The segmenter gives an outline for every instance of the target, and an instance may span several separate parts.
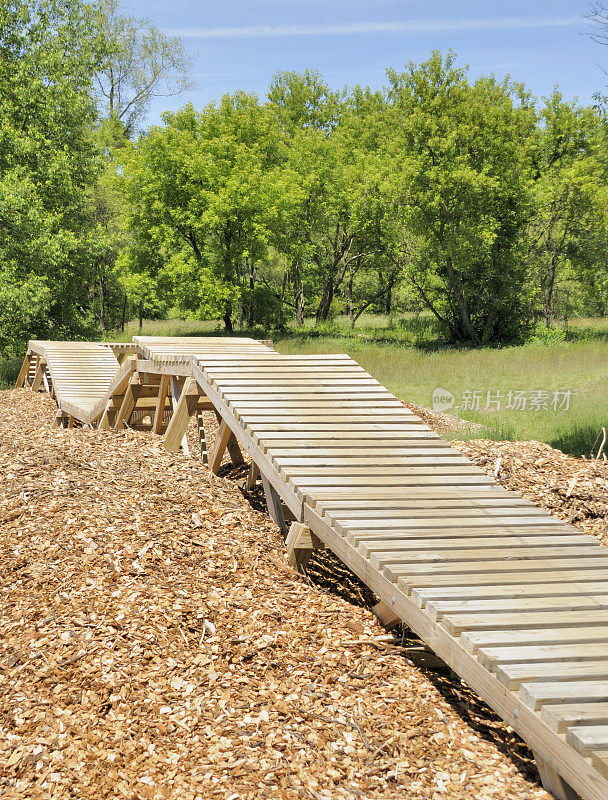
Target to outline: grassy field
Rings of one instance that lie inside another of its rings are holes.
[[[576,455],[589,454],[602,427],[608,425],[608,320],[580,319],[571,321],[566,332],[559,329],[540,332],[536,339],[522,346],[497,349],[458,349],[445,346],[431,316],[405,314],[398,317],[363,316],[352,330],[345,319],[337,318],[329,324],[316,329],[309,320],[303,328],[279,335],[260,330],[238,332],[274,339],[276,349],[283,353],[347,353],[355,358],[388,389],[403,400],[432,407],[434,390],[440,389],[454,397],[452,412],[464,419],[483,424],[487,429],[483,435],[499,439],[540,440]],[[217,321],[145,321],[142,333],[146,335],[171,336],[218,335],[224,332]],[[140,332],[136,321],[128,324],[122,333],[111,332],[105,339],[128,341]],[[4,373],[0,362],[0,379],[8,386],[15,366],[5,362]]]

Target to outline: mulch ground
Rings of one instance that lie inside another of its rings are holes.
[[[0,795],[7,800],[47,798],[192,798],[252,799],[406,798],[500,800],[550,800],[536,782],[522,743],[451,674],[420,669],[385,634],[364,604],[369,601],[353,576],[332,571],[332,563],[317,565],[316,584],[297,576],[285,563],[283,539],[271,521],[249,503],[232,481],[212,476],[197,459],[166,454],[156,438],[146,433],[51,429],[54,405],[48,397],[20,390],[0,393]],[[496,443],[471,442],[461,447],[492,472],[500,455],[499,479],[525,476],[540,498],[544,463],[527,474],[523,450],[498,451]],[[568,513],[584,514],[585,493],[597,486],[580,475],[567,500]],[[567,490],[573,466],[568,463],[551,484]],[[354,605],[332,591],[333,582],[352,586]],[[553,487],[541,500],[563,514]]]

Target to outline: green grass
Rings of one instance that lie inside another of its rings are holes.
[[[589,453],[600,427],[608,425],[608,351],[604,342],[595,340],[565,341],[550,345],[535,344],[499,349],[443,349],[432,352],[390,344],[358,342],[342,337],[326,337],[306,340],[285,339],[275,340],[276,349],[284,353],[318,353],[345,352],[352,356],[394,394],[403,400],[431,407],[434,388],[445,389],[455,397],[454,413],[463,418],[487,426],[491,438],[545,441],[577,455]],[[509,392],[524,391],[528,397],[535,390],[572,392],[569,409],[551,410],[549,401],[549,410],[508,410],[503,407]],[[461,409],[463,392],[479,392],[480,406],[478,411]],[[489,410],[485,410],[488,392],[502,394],[500,411],[492,404]]]

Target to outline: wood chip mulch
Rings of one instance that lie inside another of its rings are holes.
[[[166,454],[156,438],[146,433],[51,429],[54,406],[48,397],[20,390],[0,393],[0,795],[6,800],[102,798],[203,800],[377,798],[509,800],[550,800],[548,794],[516,768],[514,761],[464,721],[430,679],[391,645],[370,612],[305,581],[286,566],[282,537],[265,515],[251,507],[232,482],[212,476],[197,459]]]
[[[507,488],[515,491],[583,532],[594,536],[604,544],[608,545],[608,465],[604,458],[577,458],[568,456],[546,444],[533,441],[525,442],[497,442],[485,440],[475,440],[464,442],[451,442],[456,448]]]

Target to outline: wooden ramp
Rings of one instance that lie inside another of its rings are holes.
[[[195,353],[191,370],[200,387],[259,468],[268,488],[269,510],[281,525],[281,500],[301,524],[290,533],[291,545],[304,533],[304,551],[320,541],[335,552],[381,599],[385,610],[403,620],[533,747],[545,785],[560,798],[608,799],[608,553],[594,538],[584,535],[497,484],[447,444],[348,356],[282,356],[270,350],[236,354]]]
[[[215,410],[221,425],[208,464],[216,472],[227,447],[233,463],[243,459],[241,447],[252,459],[249,481],[262,480],[271,516],[286,533],[290,562],[301,569],[314,546],[329,546],[381,599],[376,613],[388,625],[402,619],[533,748],[545,787],[562,800],[608,800],[608,552],[599,543],[500,486],[451,447],[350,358],[344,355],[285,356],[252,339],[135,337],[136,356],[120,366],[98,353],[100,345],[33,343],[32,353],[38,360],[32,384],[40,384],[47,373],[39,368],[43,360],[60,407],[81,412],[104,427],[126,423],[153,398],[151,431],[161,434],[168,450],[187,449],[185,433],[190,418],[202,409]],[[161,420],[167,412],[171,418],[165,427]],[[295,521],[288,529],[286,515]]]
[[[33,389],[45,388],[54,396],[59,410],[69,418],[76,419],[85,424],[90,424],[98,415],[97,410],[101,405],[102,411],[119,369],[119,362],[111,347],[96,343],[86,342],[69,342],[29,341],[28,350],[17,385],[23,385],[29,376]]]

